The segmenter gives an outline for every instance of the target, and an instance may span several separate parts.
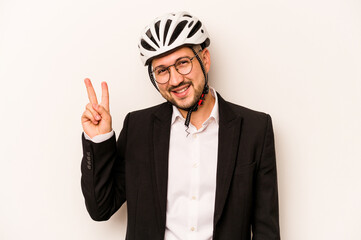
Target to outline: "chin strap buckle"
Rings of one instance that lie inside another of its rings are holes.
[[[198,102],[198,106],[202,105],[204,100],[205,100],[205,95],[204,92],[201,96],[199,101]]]

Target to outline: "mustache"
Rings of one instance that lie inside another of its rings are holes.
[[[180,85],[170,87],[168,90],[169,91],[173,91],[173,90],[185,85],[191,85],[189,86],[193,85],[191,81],[184,81],[179,84]]]

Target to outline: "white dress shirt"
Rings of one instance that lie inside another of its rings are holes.
[[[208,119],[203,123],[201,128],[197,130],[191,123],[188,130],[189,134],[187,138],[186,128],[184,124],[185,120],[182,116],[177,108],[173,105],[173,111],[171,125],[169,155],[168,184],[166,222],[165,240],[207,240],[212,239],[213,231],[213,220],[215,201],[216,179],[218,144],[218,123],[219,119],[218,102],[215,90],[211,88],[211,93],[215,98],[215,103],[212,111]]]
[[[215,103],[209,118],[203,123],[201,128],[197,130],[191,123],[189,124],[188,135],[184,124],[185,120],[182,116],[177,108],[173,106],[170,137],[169,154],[168,183],[166,220],[165,240],[211,240],[213,233],[213,220],[215,201],[218,143],[219,116],[217,95],[214,89],[210,87],[210,92],[215,99]],[[92,139],[84,133],[86,139],[99,143],[108,139],[113,136],[113,132],[97,136]]]

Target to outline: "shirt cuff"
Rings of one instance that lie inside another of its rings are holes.
[[[111,138],[114,134],[114,130],[112,130],[112,131],[108,133],[102,134],[95,136],[92,138],[90,138],[84,131],[84,135],[85,139],[89,140],[95,143],[100,143],[105,141]]]

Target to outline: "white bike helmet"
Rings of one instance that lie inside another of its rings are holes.
[[[199,44],[204,48],[208,47],[210,43],[209,34],[199,19],[184,11],[177,13],[170,13],[156,19],[149,25],[145,28],[141,36],[139,45],[138,45],[140,52],[142,62],[146,66],[150,63],[153,58],[167,53],[184,45],[197,45]]]

